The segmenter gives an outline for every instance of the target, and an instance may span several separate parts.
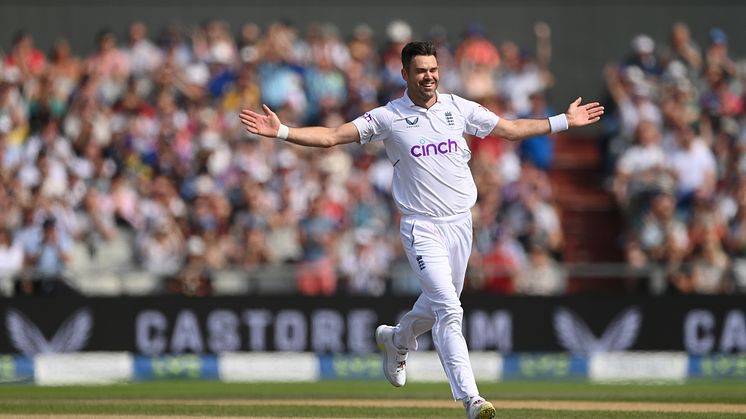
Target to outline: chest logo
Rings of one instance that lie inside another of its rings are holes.
[[[451,112],[446,112],[445,115],[446,121],[449,126],[454,126],[454,120],[453,116]]]
[[[417,125],[419,118],[415,116],[416,117],[405,117],[405,120],[408,126],[412,126],[412,127]]]

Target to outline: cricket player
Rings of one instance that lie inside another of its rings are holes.
[[[403,96],[338,127],[288,127],[264,104],[262,114],[243,109],[239,117],[249,132],[268,137],[275,137],[301,146],[326,147],[355,142],[383,141],[387,155],[394,168],[392,191],[396,205],[401,213],[400,235],[409,263],[418,277],[422,292],[412,308],[396,326],[380,325],[376,331],[376,341],[383,354],[383,373],[393,386],[405,385],[407,353],[417,347],[416,337],[431,330],[435,348],[444,369],[455,399],[463,402],[468,418],[493,418],[496,412],[492,404],[480,396],[474,377],[462,328],[463,311],[460,301],[468,261],[472,247],[472,227],[471,208],[476,203],[477,191],[468,164],[470,153],[464,133],[482,138],[491,135],[514,141],[596,123],[605,111],[597,102],[581,104],[581,97],[570,104],[566,112],[543,119],[503,119],[478,104],[455,95],[438,93],[439,72],[435,46],[429,42],[412,42],[403,47],[401,75],[408,86]]]

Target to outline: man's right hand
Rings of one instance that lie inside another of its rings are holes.
[[[277,115],[266,105],[261,105],[265,115],[263,115],[247,109],[242,110],[239,117],[241,121],[249,132],[267,137],[273,138],[277,136],[281,123]]]

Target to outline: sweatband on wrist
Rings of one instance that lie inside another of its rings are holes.
[[[550,126],[551,133],[555,133],[563,131],[569,129],[569,124],[566,115],[563,113],[552,116],[548,118]]]
[[[281,124],[278,130],[276,137],[277,138],[285,140],[288,138],[289,130],[290,129],[286,126],[287,125]]]

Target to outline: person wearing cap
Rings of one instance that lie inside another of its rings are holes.
[[[718,67],[724,72],[726,76],[731,77],[736,76],[738,72],[736,64],[729,55],[728,46],[728,39],[727,34],[721,29],[716,27],[709,30],[709,44],[705,54],[705,63],[706,67]]]
[[[638,34],[632,41],[632,54],[629,59],[625,62],[625,66],[635,66],[640,68],[644,73],[646,77],[652,77],[656,78],[662,74],[662,69],[655,54],[655,42],[651,37],[645,34]]]

